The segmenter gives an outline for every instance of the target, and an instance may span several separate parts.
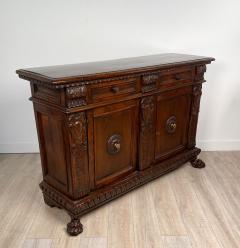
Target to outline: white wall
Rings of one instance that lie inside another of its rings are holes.
[[[33,152],[38,151],[37,139],[32,104],[28,100],[30,93],[29,83],[18,78],[14,71],[18,68],[82,62],[144,55],[168,52],[175,52],[211,56],[216,57],[216,62],[208,66],[206,77],[208,82],[204,86],[198,132],[198,142],[200,147],[210,150],[223,150],[240,149],[240,78],[239,74],[240,38],[240,2],[236,0],[204,0],[200,1],[186,0],[174,0],[170,1],[156,0],[118,0],[71,0],[67,1],[57,0],[43,0],[39,1],[29,0],[0,0],[0,126],[0,152]]]

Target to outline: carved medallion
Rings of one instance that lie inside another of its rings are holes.
[[[116,134],[113,135],[108,139],[107,144],[107,150],[109,154],[113,155],[119,153],[121,149],[121,143],[122,137],[120,135]]]
[[[167,132],[167,133],[171,134],[175,132],[176,130],[177,125],[176,122],[176,117],[174,116],[172,116],[168,118],[166,122],[165,128]]]

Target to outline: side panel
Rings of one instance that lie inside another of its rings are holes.
[[[65,134],[64,136],[65,122],[64,117],[58,113],[54,111],[50,110],[43,106],[37,106],[35,103],[34,107],[37,127],[39,139],[40,149],[42,163],[43,175],[44,180],[56,188],[66,193],[68,192],[68,174],[69,176],[67,165],[67,156],[65,148]]]

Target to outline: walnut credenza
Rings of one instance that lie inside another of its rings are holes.
[[[80,221],[82,215],[148,182],[190,161],[193,167],[204,168],[204,162],[196,158],[201,150],[195,147],[195,141],[201,93],[207,64],[215,59],[209,57],[175,54],[162,54],[157,55],[98,62],[34,68],[17,70],[19,77],[30,81],[32,96],[40,148],[43,176],[43,180],[40,185],[43,193],[45,203],[52,207],[54,206],[65,209],[71,217],[71,222],[67,224],[67,230],[69,234],[76,235],[83,231]]]

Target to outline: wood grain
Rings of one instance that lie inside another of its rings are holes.
[[[197,148],[195,141],[202,88],[206,66],[212,62],[215,58],[180,54],[160,54],[154,55],[107,61],[45,67],[17,70],[19,77],[30,81],[31,91],[37,130],[40,150],[43,180],[40,184],[43,194],[44,202],[51,207],[58,207],[68,212],[71,221],[67,225],[67,232],[73,236],[83,233],[83,226],[79,219],[85,214],[130,191],[143,185],[160,176],[181,166],[189,160],[194,168],[201,168],[205,166],[204,162],[197,158],[201,150]],[[169,227],[175,224],[171,210],[165,200],[163,206],[163,212],[170,211],[165,217],[160,210],[158,214],[162,234],[169,233]],[[175,234],[186,234],[180,226],[180,220],[177,218]],[[4,167],[8,159],[3,158],[3,168],[8,175],[9,167]],[[19,155],[19,162],[29,159],[26,155]],[[32,176],[23,170],[22,177]],[[24,179],[23,185],[27,188],[27,183]],[[38,229],[34,227],[30,231],[34,232]],[[158,205],[149,198],[148,201]]]

